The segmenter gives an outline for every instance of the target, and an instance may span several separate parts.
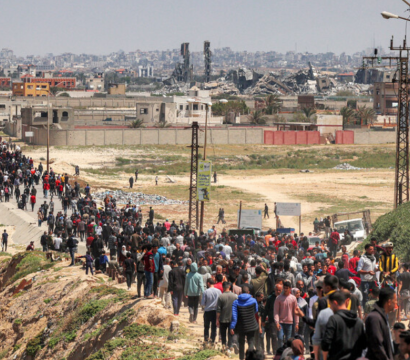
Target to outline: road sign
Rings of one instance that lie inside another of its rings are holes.
[[[240,224],[240,228],[242,229],[248,227],[255,227],[261,229],[262,229],[262,211],[260,210],[243,210],[239,211],[238,209],[238,224]],[[239,215],[240,217],[240,222],[239,219]]]
[[[276,214],[279,216],[301,216],[301,204],[299,203],[276,203]]]
[[[25,137],[34,137],[34,132],[25,132]]]
[[[212,163],[209,161],[198,161],[197,188],[197,201],[210,201],[211,179],[212,167]]]

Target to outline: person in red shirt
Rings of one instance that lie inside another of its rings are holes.
[[[86,241],[86,245],[88,250],[90,249],[91,245],[94,240],[94,238],[91,234],[87,237]]]
[[[353,274],[357,274],[357,266],[360,259],[360,254],[359,250],[354,250],[353,255],[353,259],[352,257],[349,261],[349,271],[353,273]]]
[[[222,282],[223,280],[223,275],[221,274],[216,274],[215,277],[215,281],[214,288],[219,289],[221,292],[222,294],[223,290]]]
[[[144,260],[145,285],[144,292],[144,297],[147,298],[153,298],[152,291],[153,279],[153,275],[155,271],[154,255],[153,254],[151,250],[152,250],[152,246],[151,244],[147,244],[143,246],[144,254],[143,258]]]
[[[336,268],[332,263],[330,259],[328,258],[326,258],[326,261],[325,261],[328,267],[328,273],[332,274],[330,275],[335,275],[337,269]]]
[[[337,250],[340,239],[340,236],[336,229],[334,229],[330,236],[330,251],[334,258],[335,258],[337,254]]]
[[[48,183],[44,183],[43,187],[44,197],[47,198],[48,196],[48,192],[50,189],[50,184]]]
[[[30,200],[31,205],[32,209],[32,213],[34,211],[34,207],[36,202],[36,197],[35,195],[31,195]]]

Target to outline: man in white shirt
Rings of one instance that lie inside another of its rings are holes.
[[[172,269],[170,265],[170,260],[171,259],[167,258],[164,260],[163,273],[163,277],[159,284],[159,298],[160,298],[163,305],[166,309],[170,309],[171,307],[171,295],[168,291],[169,273]]]
[[[361,289],[363,297],[362,305],[363,309],[368,299],[369,291],[375,287],[376,275],[376,259],[374,255],[374,246],[371,244],[366,244],[365,249],[365,253],[361,257],[358,263],[357,267],[357,271],[360,275],[361,281]]]
[[[224,252],[226,256],[226,260],[230,261],[230,256],[232,252],[232,248],[227,244],[223,246],[223,252]]]
[[[59,234],[58,236],[57,234],[57,237],[55,237],[53,243],[54,243],[54,247],[56,251],[60,251],[61,243],[62,243],[62,239]]]

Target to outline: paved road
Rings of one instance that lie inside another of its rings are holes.
[[[29,202],[27,205],[27,210],[24,210],[25,213],[33,218],[36,223],[38,218],[37,213],[41,205],[46,201],[48,205],[50,201],[50,195],[46,200],[44,197],[41,180],[38,185],[35,187],[37,191],[36,198],[36,202],[33,213],[31,210],[31,205]],[[58,199],[58,195],[53,197],[54,205],[54,214],[55,216],[59,211],[63,211],[62,202]],[[86,252],[86,247],[85,242],[81,242],[78,237],[79,244],[78,245],[78,253],[84,255]],[[14,195],[10,198],[10,202],[17,210],[17,203]],[[41,226],[41,230],[48,231],[48,226],[46,221],[43,221]],[[72,213],[71,209],[68,210],[68,215],[71,215]],[[23,192],[24,188],[20,186],[20,191]]]

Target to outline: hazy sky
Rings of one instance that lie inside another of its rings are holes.
[[[349,54],[373,46],[374,37],[377,44],[387,48],[392,34],[399,41],[403,38],[406,22],[401,20],[384,20],[380,15],[381,11],[389,11],[405,17],[410,15],[406,10],[406,5],[400,0],[176,0],[46,0],[24,1],[0,0],[1,20],[0,48],[7,47],[13,49],[18,56],[30,54],[41,55],[50,52],[56,55],[65,52],[96,54],[106,54],[121,49],[126,52],[136,50],[162,50],[178,48],[182,42],[190,42],[192,51],[202,50],[204,40],[210,40],[212,48],[230,46],[233,50],[264,51],[274,50],[281,52],[292,50],[305,51],[316,53],[330,51],[337,53],[345,52]]]

